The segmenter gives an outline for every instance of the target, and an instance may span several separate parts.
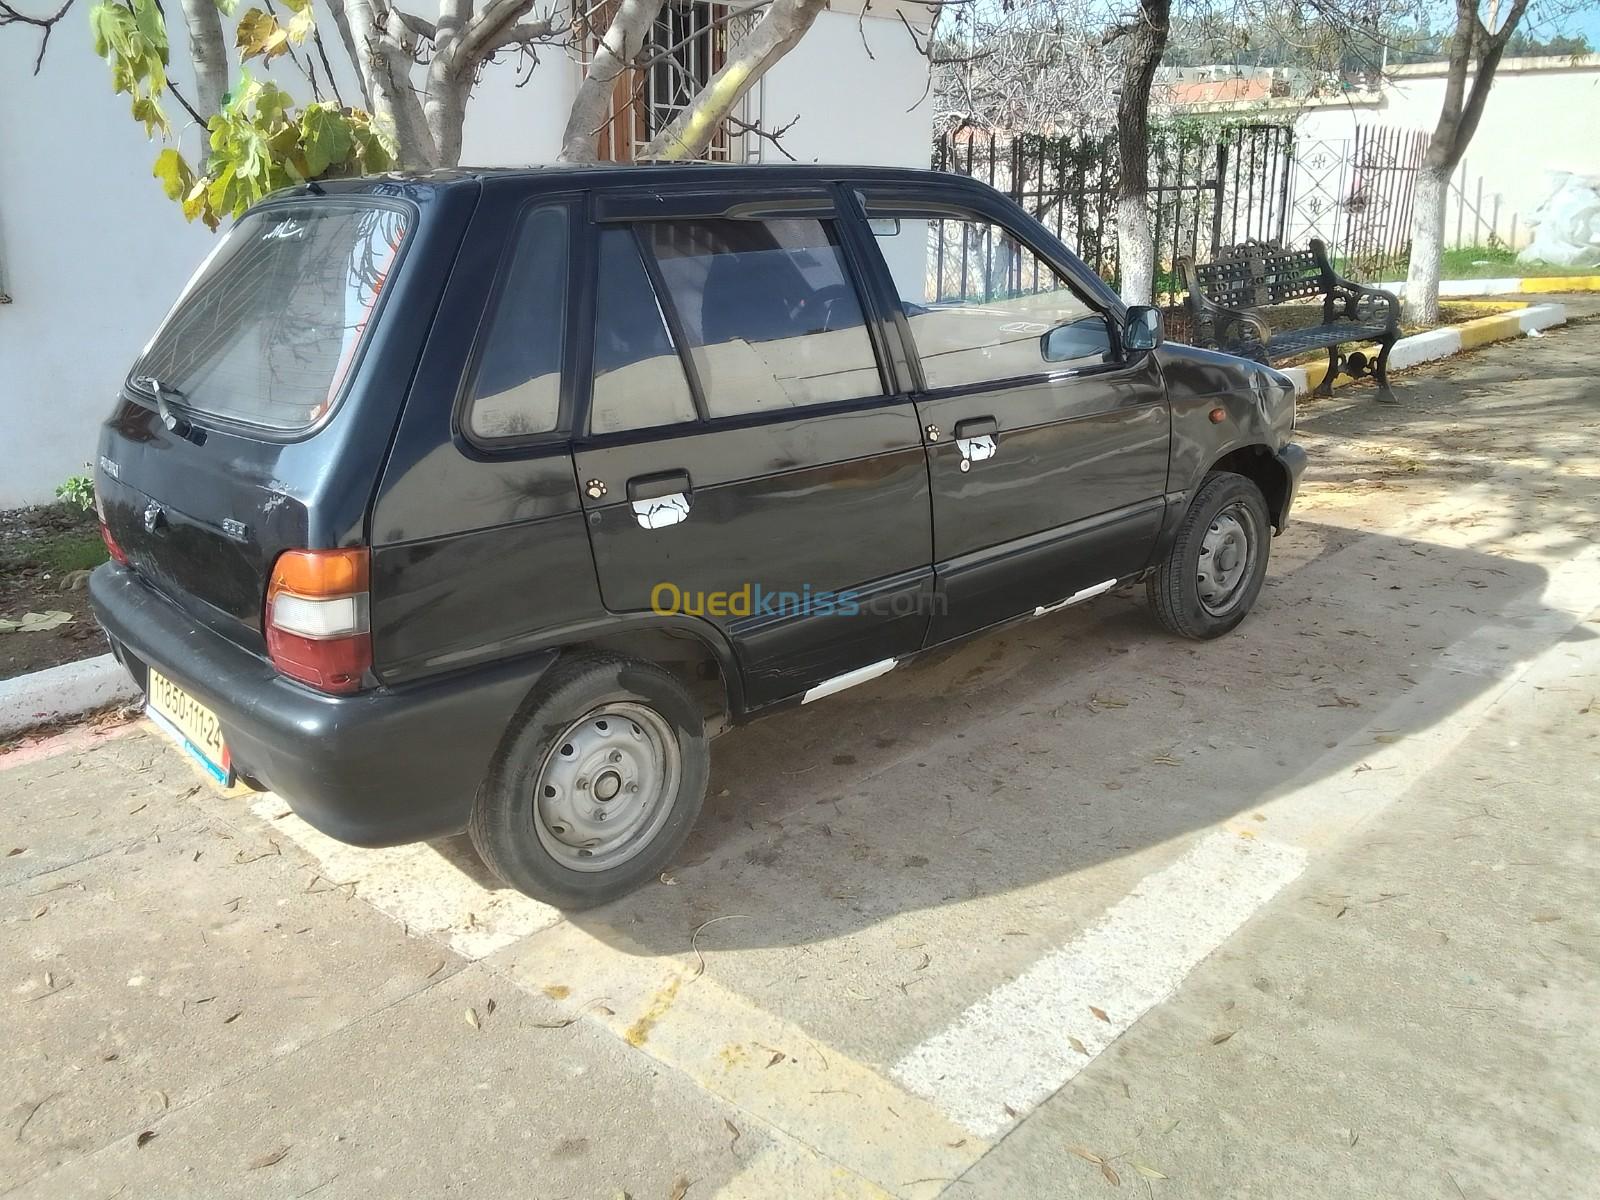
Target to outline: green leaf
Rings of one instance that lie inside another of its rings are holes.
[[[190,192],[194,184],[193,172],[180,153],[176,149],[168,148],[162,150],[157,156],[151,174],[161,181],[165,193],[170,200],[178,200]]]
[[[295,14],[310,14],[312,6],[312,0],[284,0],[285,7]]]
[[[225,16],[232,17],[237,7],[238,0],[215,0],[216,7]]]
[[[158,55],[160,63],[164,65],[168,62],[168,40],[164,18],[155,0],[134,0],[134,18],[138,31],[151,51]]]
[[[152,136],[159,129],[164,135],[170,133],[170,126],[164,112],[159,104],[149,95],[134,98],[131,105],[131,111],[134,118],[144,124],[147,136]]]

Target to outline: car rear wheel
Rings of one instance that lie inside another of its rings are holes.
[[[649,663],[605,655],[580,655],[558,661],[514,719],[474,804],[468,834],[487,865],[506,883],[530,896],[571,911],[618,898],[661,873],[686,839],[702,806],[709,769],[709,751],[702,718],[694,699],[671,674]]]
[[[1163,625],[1172,632],[1198,641],[1217,637],[1235,628],[1250,611],[1262,586],[1269,558],[1271,537],[1266,502],[1257,484],[1243,476],[1228,472],[1209,474],[1193,498],[1168,555],[1147,580],[1147,594],[1152,608]]]

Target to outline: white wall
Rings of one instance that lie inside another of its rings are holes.
[[[798,115],[799,120],[782,141],[786,150],[801,162],[929,167],[931,159],[932,99],[924,99],[927,65],[898,19],[891,20],[893,5],[873,5],[873,15],[861,23],[846,3],[821,13],[802,41],[767,74],[763,102],[765,127],[779,128]],[[907,5],[907,19],[926,23],[926,12]],[[764,151],[764,161],[786,161],[769,146]]]
[[[55,32],[40,75],[30,75],[38,41],[22,26],[0,31],[0,148],[0,286],[13,300],[0,308],[0,508],[48,500],[59,481],[84,467],[121,379],[174,296],[213,242],[204,226],[186,225],[149,171],[159,145],[148,143],[127,113],[128,98],[111,94],[106,65],[93,54],[85,18],[75,9]],[[877,61],[867,58],[855,16],[839,9],[822,14],[804,40],[768,74],[764,96],[768,125],[802,117],[786,141],[799,160],[925,166],[929,157],[931,110],[927,104],[907,113],[923,91],[926,67],[891,8],[863,22]],[[554,159],[578,71],[561,50],[548,50],[528,86],[518,89],[510,62],[490,69],[468,113],[462,163],[484,166],[533,164]],[[281,59],[267,75],[287,90],[302,94],[306,85]],[[193,79],[179,30],[170,73],[181,85]],[[191,129],[184,148],[193,156],[200,137]],[[330,58],[343,61],[336,37],[329,37]],[[175,121],[182,115],[176,104],[167,105]],[[766,160],[782,159],[768,146]]]
[[[1458,183],[1464,180],[1468,203],[1476,202],[1481,179],[1485,220],[1493,211],[1493,196],[1500,196],[1500,238],[1511,240],[1511,215],[1517,215],[1516,242],[1527,243],[1529,216],[1550,192],[1555,171],[1600,174],[1600,56],[1592,56],[1577,65],[1562,59],[1506,59],[1498,71],[1482,118],[1457,174]],[[1297,124],[1299,139],[1351,139],[1358,123],[1432,132],[1441,111],[1446,81],[1441,67],[1431,66],[1400,68],[1378,95],[1306,109]],[[1449,210],[1449,244],[1454,245],[1458,208],[1454,195]],[[1473,244],[1471,210],[1465,213],[1463,244]]]

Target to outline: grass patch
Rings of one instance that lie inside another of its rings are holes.
[[[1503,278],[1536,276],[1541,277],[1588,274],[1593,272],[1593,268],[1554,266],[1550,264],[1518,261],[1514,252],[1503,247],[1473,246],[1444,251],[1442,256],[1441,279]]]
[[[46,572],[56,576],[80,570],[92,569],[107,560],[108,554],[93,515],[69,505],[51,505],[7,514],[0,532],[0,577],[13,578],[24,572]]]

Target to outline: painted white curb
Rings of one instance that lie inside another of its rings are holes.
[[[138,695],[132,679],[110,653],[90,659],[66,664],[0,682],[0,736],[5,736],[60,719],[74,717],[120,700],[131,699]]]

